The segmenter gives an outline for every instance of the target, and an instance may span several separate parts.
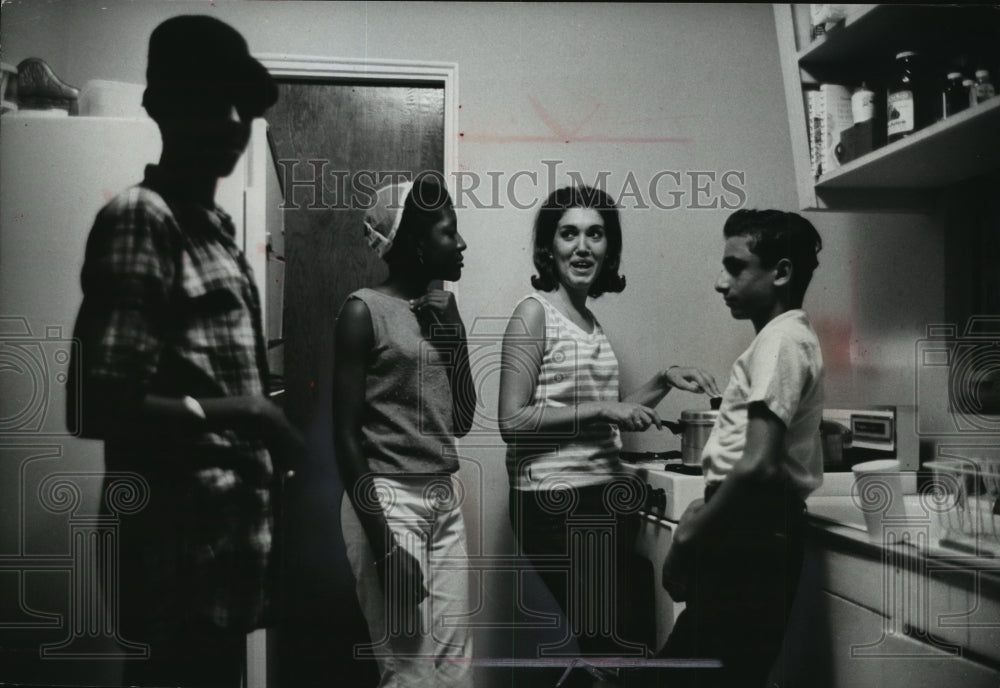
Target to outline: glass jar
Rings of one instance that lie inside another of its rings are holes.
[[[995,89],[990,80],[990,75],[988,70],[984,69],[980,69],[975,72],[976,79],[974,87],[975,91],[974,96],[974,103],[978,104],[996,95]]]
[[[942,92],[942,113],[944,117],[948,117],[969,108],[969,90],[967,86],[963,85],[963,78],[960,72],[955,71],[947,73],[947,82]]]
[[[925,81],[921,68],[918,54],[912,51],[903,51],[896,55],[893,71],[887,87],[887,135],[889,144],[913,133],[929,123],[928,119],[931,115],[931,109],[927,101]]]

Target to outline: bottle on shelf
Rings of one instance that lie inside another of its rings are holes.
[[[867,86],[865,82],[862,82],[861,86],[854,91],[851,97],[851,102],[853,121],[855,125],[871,120],[874,116],[874,93]]]
[[[892,143],[913,133],[924,125],[926,117],[923,89],[923,79],[919,69],[917,52],[903,51],[896,55],[893,72],[887,88],[887,132],[888,142]]]
[[[942,92],[942,113],[943,117],[953,116],[969,107],[969,90],[968,85],[963,85],[963,78],[961,72],[955,71],[947,73],[947,82]]]
[[[965,92],[967,107],[976,104],[975,97],[975,81],[972,79],[967,77],[962,79],[962,86]]]
[[[970,99],[972,104],[978,104],[995,96],[996,92],[994,87],[990,80],[990,75],[988,70],[984,69],[978,69],[975,73],[976,81],[975,79],[973,95]]]
[[[844,4],[813,4],[810,6],[811,24],[811,38],[815,39],[825,34],[827,31],[846,18],[848,5]]]

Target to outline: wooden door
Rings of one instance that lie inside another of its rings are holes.
[[[279,102],[267,114],[279,166],[284,170],[286,251],[285,319],[285,407],[291,421],[308,433],[311,463],[288,488],[283,504],[280,596],[284,615],[277,634],[279,685],[374,685],[377,680],[373,662],[352,659],[355,644],[368,642],[367,629],[359,610],[340,532],[339,511],[342,489],[333,456],[331,414],[333,335],[336,315],[350,291],[382,282],[388,271],[363,239],[362,224],[366,203],[382,172],[406,173],[410,178],[422,171],[444,172],[444,85],[289,80],[279,84]],[[321,185],[308,182],[321,178]]]

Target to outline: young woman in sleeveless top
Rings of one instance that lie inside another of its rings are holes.
[[[381,188],[364,222],[368,241],[389,266],[389,278],[377,287],[352,292],[339,314],[336,330],[334,385],[334,444],[346,495],[342,503],[342,526],[349,559],[356,579],[358,598],[370,629],[372,645],[362,651],[376,657],[381,677],[380,686],[471,686],[472,639],[463,626],[441,622],[446,618],[462,617],[468,610],[467,572],[437,567],[441,558],[466,557],[465,530],[453,474],[459,469],[454,439],[468,433],[477,399],[469,371],[465,329],[453,293],[430,288],[432,281],[460,279],[466,245],[458,232],[453,204],[445,188],[427,176],[412,185],[405,183]]]
[[[642,653],[643,649],[624,636],[629,572],[626,565],[637,527],[635,518],[637,490],[623,481],[619,463],[622,431],[642,431],[662,424],[654,408],[673,387],[718,396],[718,387],[710,374],[695,368],[669,366],[625,398],[619,392],[618,360],[599,322],[587,307],[587,298],[624,290],[626,280],[618,273],[623,243],[619,215],[614,202],[603,191],[587,187],[566,187],[552,193],[539,211],[534,230],[534,264],[539,273],[531,279],[536,291],[519,302],[510,318],[503,343],[499,400],[500,429],[507,446],[507,465],[510,482],[510,520],[518,542],[561,607],[583,656],[603,656]],[[574,685],[590,685],[591,677],[577,671]],[[585,542],[598,542],[592,549],[578,547]],[[554,568],[553,557],[564,562]]]

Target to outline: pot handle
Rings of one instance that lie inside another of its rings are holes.
[[[662,425],[670,430],[673,434],[678,435],[683,433],[685,429],[686,424],[682,421],[667,421],[662,421]]]

